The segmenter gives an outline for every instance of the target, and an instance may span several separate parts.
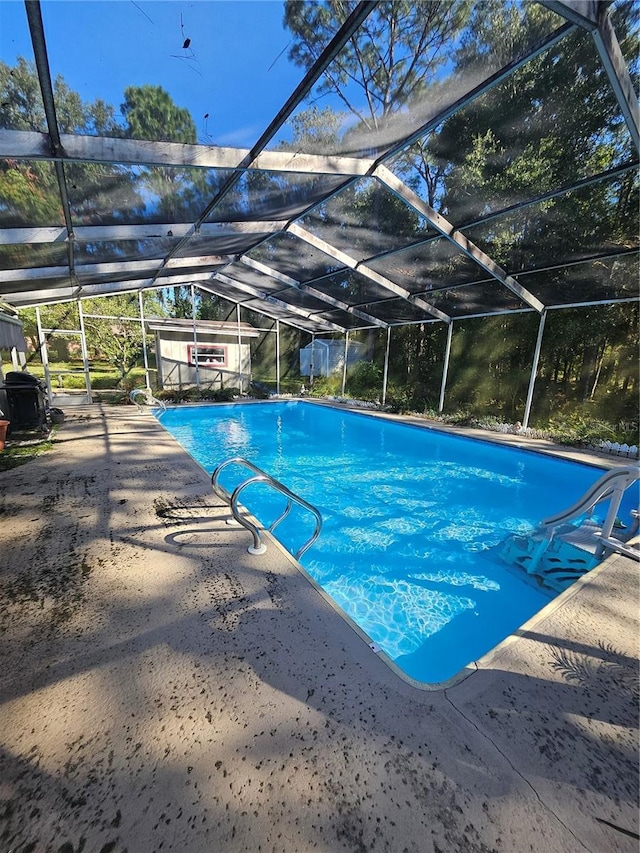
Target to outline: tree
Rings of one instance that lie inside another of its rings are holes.
[[[591,35],[579,30],[534,58],[502,82],[445,121],[429,143],[431,155],[443,167],[443,190],[440,200],[442,213],[458,225],[475,221],[485,213],[509,206],[515,201],[553,190],[632,159],[631,141]],[[524,13],[500,0],[491,0],[475,7],[468,31],[454,57],[459,76],[470,75],[491,56],[505,63],[544,33],[550,13],[538,4],[526,4]],[[526,225],[535,240],[537,223],[559,201],[555,200],[540,207]]]
[[[146,202],[145,220],[166,223],[190,221],[198,217],[223,181],[223,177],[217,170],[208,175],[206,170],[155,166],[141,170],[139,179],[144,188]],[[121,106],[121,113],[125,122],[123,133],[127,138],[195,144],[197,140],[196,128],[189,111],[176,105],[168,93],[159,86],[144,85],[140,87],[128,87],[124,92],[125,99]],[[190,286],[184,285],[172,289],[171,297],[168,302],[172,316],[180,318],[192,317]],[[205,299],[207,306],[204,310],[208,315],[214,311]],[[196,311],[202,302],[198,297]]]
[[[49,225],[64,221],[54,172],[48,165],[36,162],[26,163],[14,160],[0,161],[0,226],[13,227],[24,225]],[[43,132],[46,128],[45,118],[35,66],[20,56],[15,66],[10,66],[0,60],[0,126],[10,130]],[[19,263],[29,250],[22,246],[2,246],[0,250],[0,264],[4,266]]]
[[[317,95],[331,94],[341,101],[345,109],[356,116],[365,132],[381,129],[388,117],[402,110],[434,79],[438,70],[447,62],[447,45],[460,29],[468,15],[469,3],[453,3],[440,0],[417,4],[408,0],[391,0],[378,4],[324,74]],[[295,39],[288,56],[296,63],[307,69],[315,62],[326,45],[358,3],[353,1],[331,0],[323,4],[311,4],[295,0],[286,0],[284,22]]]
[[[14,67],[0,61],[0,125],[5,129],[46,132],[46,120],[35,63],[19,56]],[[99,99],[93,102],[83,102],[79,94],[71,90],[61,75],[57,75],[53,82],[53,87],[57,118],[61,133],[112,133],[118,131],[114,108]]]
[[[167,288],[163,291],[157,291],[166,312],[173,318],[189,319],[193,318],[193,308],[195,304],[195,315],[197,319],[227,321],[231,316],[235,321],[236,313],[235,304],[228,301],[221,297],[195,287],[193,303],[191,297],[191,285],[180,285],[172,288]]]
[[[590,33],[579,30],[539,55],[447,119],[435,131],[411,144],[393,163],[393,170],[512,274],[593,255],[619,244],[621,251],[637,245],[638,188],[633,171],[521,209],[466,229],[490,213],[633,160],[631,141]],[[560,25],[562,19],[541,5],[488,0],[480,4],[380,3],[323,76],[313,98],[331,96],[351,118],[351,127],[344,120],[331,150],[374,155],[402,136],[403,114],[411,112],[411,127],[435,115],[442,104],[452,103],[466,87],[521,56]],[[449,399],[520,414],[537,328],[534,314],[466,322],[454,348],[463,362],[451,365]],[[555,362],[566,400],[596,399],[613,361],[609,354],[628,352],[629,324],[634,322],[629,309],[619,305],[615,323],[605,308],[571,312],[571,334],[561,334],[555,346],[550,331],[566,312],[554,312],[547,323],[541,365],[542,375]],[[360,229],[348,227],[351,246],[371,244],[374,232],[419,237],[419,228],[400,210],[390,209],[382,193],[368,193],[361,180],[357,188],[313,212],[312,222],[329,241],[340,244],[343,223],[360,223]],[[305,4],[290,0],[285,5],[285,22],[294,36],[291,58],[307,69],[354,7],[354,3]],[[396,383],[406,376],[409,388],[433,394],[433,358],[442,357],[440,326],[420,325],[394,330],[390,374]],[[633,276],[626,265],[617,262],[609,275],[584,266],[582,279],[559,269],[525,279],[551,303],[574,294],[578,303],[586,293],[619,295],[636,291]],[[614,8],[616,29],[633,70],[639,64],[633,36],[637,6],[626,0]],[[456,279],[445,253],[440,261],[435,243],[420,258],[423,269],[434,258],[434,289]],[[471,351],[484,362],[483,375],[469,368],[465,353]],[[304,145],[323,136],[310,123],[304,129]],[[634,387],[635,381],[623,379],[624,387]],[[318,110],[312,120],[322,121]]]
[[[55,172],[48,163],[5,160],[0,165],[0,225],[16,227],[22,225],[63,225],[64,219]],[[128,170],[104,164],[67,163],[65,169],[72,211],[76,222],[92,222],[106,209],[112,211],[118,198],[123,199],[122,210],[140,205],[140,200],[132,189],[132,177]],[[14,67],[0,61],[0,125],[6,129],[45,132],[46,122],[35,64],[19,57]],[[114,109],[103,101],[84,102],[58,74],[53,83],[56,112],[61,133],[101,133],[117,135],[121,132],[116,122]],[[0,265],[5,266],[18,263],[29,249],[23,246],[0,246]]]
[[[155,166],[140,170],[139,179],[145,198],[144,221],[168,223],[194,220],[203,211],[210,196],[210,191],[205,170]],[[125,125],[122,133],[127,138],[193,144],[197,141],[196,127],[189,111],[176,105],[168,93],[160,86],[144,85],[139,87],[132,86],[125,89],[123,102],[120,109]],[[174,290],[174,317],[191,317],[189,286]],[[212,180],[219,180],[217,173]]]
[[[380,2],[324,74],[313,98],[330,97],[342,107],[340,115],[327,107],[299,114],[292,147],[313,151],[316,138],[325,144],[333,136],[330,150],[370,156],[385,150],[406,135],[405,115],[410,112],[415,126],[416,116],[427,115],[442,72],[449,59],[450,43],[456,40],[469,18],[471,2],[450,3],[437,0],[428,3]],[[388,249],[399,237],[408,243],[427,234],[426,226],[408,207],[374,182],[360,184],[313,214],[329,241],[366,258]],[[357,4],[340,0],[319,5],[286,0],[284,22],[294,36],[289,58],[308,69]],[[421,181],[431,188],[428,199],[432,204],[441,178],[441,166],[435,162],[425,141],[420,141],[396,162],[393,169],[411,184]],[[423,357],[416,359],[413,354],[432,352],[432,328],[426,324],[393,331],[397,348],[405,349],[413,364],[425,364]],[[360,300],[357,277],[345,273],[342,298]],[[412,367],[403,381],[418,383],[417,371]]]
[[[433,159],[441,164],[443,177],[439,198],[441,211],[511,274],[596,255],[617,245],[624,251],[637,243],[638,188],[633,171],[499,216],[470,228],[464,227],[489,213],[633,160],[631,140],[590,34],[579,30],[532,60],[499,85],[448,119],[428,142]],[[620,325],[620,312],[604,305],[572,311],[553,312],[546,325],[540,368],[540,387],[546,387],[549,404],[595,402],[606,373],[609,356],[625,333]],[[470,73],[490,55],[507,62],[519,40],[525,43],[541,36],[548,12],[531,3],[521,20],[516,8],[493,0],[473,10],[469,38],[464,38],[454,58],[460,75]],[[605,298],[635,287],[636,274],[623,264],[613,264],[610,277],[605,269],[612,261],[575,268],[551,270],[520,280],[547,303]],[[633,9],[629,3],[618,6],[616,26],[624,44],[632,26]],[[628,322],[633,322],[629,308],[620,307]]]
[[[45,334],[48,349],[56,350],[60,356],[66,355],[61,351],[66,348],[69,338],[64,339],[63,346],[59,346],[59,335],[54,331],[60,329],[79,329],[77,302],[64,302],[50,305],[42,306],[40,310],[42,328],[53,330]],[[35,308],[25,308],[19,310],[19,317],[23,324],[23,331],[30,350],[27,356],[27,365],[33,360],[40,356],[40,346]],[[59,360],[66,360],[62,356]]]
[[[170,222],[193,218],[204,209],[208,195],[207,179],[202,170],[172,169],[159,167],[144,169],[140,176],[118,165],[67,163],[65,169],[73,217],[77,223],[88,224],[116,221],[135,212],[150,221]],[[54,82],[54,96],[59,127],[62,133],[80,133],[163,141],[196,143],[195,125],[188,111],[178,107],[160,86],[127,87],[120,110],[124,125],[118,121],[114,107],[100,100],[85,103],[59,75]],[[64,222],[55,172],[47,163],[4,161],[0,166],[0,224],[59,225]],[[46,131],[46,123],[35,65],[20,56],[14,68],[0,61],[0,126],[14,130]]]
[[[444,0],[416,3],[409,0],[388,0],[377,5],[325,72],[314,94],[315,99],[327,96],[342,104],[345,116],[355,116],[355,121],[343,121],[344,133],[339,146],[346,153],[370,156],[385,150],[406,135],[404,116],[410,110],[413,127],[419,115],[427,119],[437,98],[439,75],[449,60],[450,46],[456,39],[468,20],[472,4],[470,0],[454,3]],[[284,23],[292,33],[294,41],[288,56],[297,64],[308,70],[357,4],[352,0],[334,0],[321,4],[285,0]],[[430,153],[424,144],[416,143],[408,154],[402,154],[395,168],[405,176],[414,170],[428,186],[437,183],[439,168],[430,158]]]
[[[104,359],[118,369],[120,382],[139,360],[143,346],[137,293],[85,299],[82,303],[87,347],[92,357]],[[46,333],[47,349],[52,360],[66,360],[67,356],[60,345],[60,333],[56,330],[79,329],[80,325],[77,302],[65,302],[43,306],[40,310],[42,326],[50,331]],[[23,323],[24,333],[31,346],[31,352],[27,359],[27,364],[40,353],[35,307],[19,310],[19,316]],[[143,307],[145,316],[167,316],[157,290],[143,292]],[[66,336],[62,333],[63,345],[78,341],[77,336]]]
[[[5,129],[43,132],[47,129],[39,84],[34,64],[19,56],[16,65],[10,66],[0,60],[0,92],[2,96],[0,102],[0,125]]]
[[[137,294],[122,294],[113,296],[88,299],[82,304],[85,315],[104,315],[104,318],[96,317],[85,317],[85,327],[88,346],[96,357],[101,357],[116,367],[119,373],[119,385],[136,364],[142,355],[143,343],[142,328],[138,319],[127,319],[138,315],[138,305]],[[165,312],[155,291],[146,291],[143,295],[143,305],[145,316],[163,316]]]
[[[126,138],[194,144],[197,138],[195,125],[189,111],[177,106],[166,91],[158,86],[144,85],[140,87],[131,86],[125,89],[123,102],[120,109],[125,123],[123,134]],[[140,181],[147,189],[146,219],[164,222],[182,221],[183,217],[194,218],[192,214],[194,185],[198,185],[204,190],[206,182],[201,170],[194,170],[156,166],[142,169]],[[149,190],[155,195],[155,199],[147,197]],[[200,203],[199,208],[204,209],[204,203]]]
[[[121,113],[126,123],[125,136],[129,138],[195,144],[197,137],[195,125],[188,110],[177,106],[166,91],[160,86],[143,85],[139,87],[132,86],[125,89],[124,94],[125,99],[121,107]]]
[[[344,119],[343,115],[328,107],[320,108],[314,103],[312,106],[299,112],[292,116],[290,121],[293,137],[293,146],[300,152],[325,155],[337,150],[339,143],[339,131]]]
[[[199,298],[197,308],[197,313],[198,319],[207,320],[225,320],[229,313],[230,308],[234,308],[235,306],[223,299],[213,294],[197,290]]]

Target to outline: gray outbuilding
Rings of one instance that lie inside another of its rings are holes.
[[[251,367],[250,339],[259,337],[259,332],[246,323],[201,320],[152,318],[146,322],[149,330],[155,333],[157,367],[159,388],[171,389],[195,386],[205,386],[214,388],[239,387],[250,381]]]

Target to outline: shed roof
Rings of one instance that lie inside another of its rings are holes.
[[[250,337],[259,337],[260,332],[248,323],[225,322],[221,321],[199,320],[194,321],[189,319],[147,318],[145,322],[150,331],[188,333],[192,334],[195,327],[199,335],[213,334],[233,337],[237,339],[240,333],[243,338]]]

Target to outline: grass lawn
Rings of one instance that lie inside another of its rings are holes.
[[[128,390],[145,384],[145,372],[143,366],[135,366],[127,374],[122,382],[118,370],[106,361],[90,360],[90,376],[91,386],[93,390],[124,388]],[[78,359],[65,362],[50,362],[49,367],[53,392],[60,390],[81,390],[86,388],[82,361]],[[43,365],[39,362],[34,361],[27,364],[27,371],[43,380],[45,374]]]
[[[54,443],[54,427],[48,435],[38,435],[34,432],[16,435],[9,438],[3,451],[0,451],[0,473],[20,466],[51,449]]]

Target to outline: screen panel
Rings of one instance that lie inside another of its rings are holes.
[[[566,23],[563,18],[535,4],[507,0],[499,4],[484,2],[469,4],[461,0],[446,0],[438,3],[379,4],[369,15],[366,22],[330,64],[305,103],[295,112],[273,141],[273,146],[297,151],[330,153],[375,158],[401,141],[441,113],[503,66],[527,54],[539,40]],[[310,12],[304,30],[308,40],[323,33],[324,16]]]
[[[249,257],[266,265],[298,281],[309,281],[345,267],[342,263],[290,233],[284,232],[274,236],[257,248],[249,253]]]
[[[0,228],[51,227],[64,227],[65,221],[55,169],[52,163],[33,160],[1,159],[0,164]]]
[[[520,310],[527,307],[519,298],[508,289],[496,281],[487,281],[482,283],[441,290],[429,294],[429,302],[448,315],[455,318],[493,313],[507,313],[514,310]]]
[[[638,256],[635,252],[615,257],[603,258],[556,269],[530,273],[518,277],[520,283],[547,305],[558,305],[640,298],[640,270]]]
[[[486,277],[486,272],[458,249],[447,238],[436,238],[431,241],[396,252],[370,262],[370,267],[414,294],[423,293],[427,294],[431,291],[479,280]]]
[[[429,228],[426,220],[375,179],[365,178],[357,181],[346,190],[323,203],[307,216],[303,217],[300,224],[321,239],[358,261],[364,260],[418,241],[436,233]]]
[[[465,235],[510,272],[515,272],[578,260],[607,252],[616,253],[622,250],[638,246],[637,214],[639,201],[639,184],[636,170],[630,170],[621,178],[601,180],[579,190],[493,218],[489,221],[464,230]]]
[[[396,175],[412,186],[421,197],[457,227],[481,220],[484,216],[599,174],[628,162],[638,155],[591,34],[578,27],[560,42],[460,109],[387,164]]]

